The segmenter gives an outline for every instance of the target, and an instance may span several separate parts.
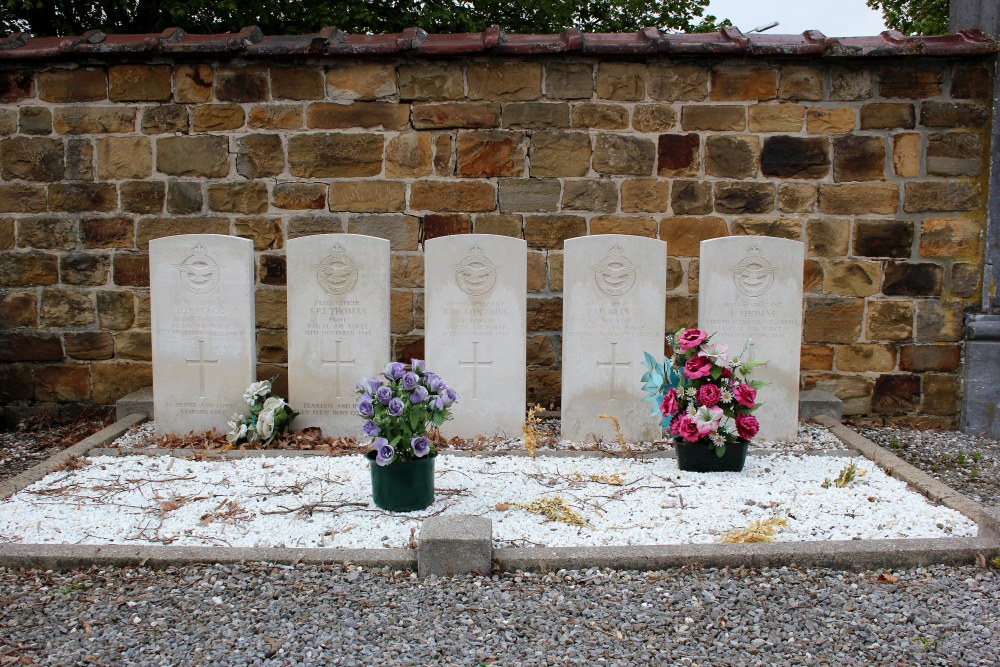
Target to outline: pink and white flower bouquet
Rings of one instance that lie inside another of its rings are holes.
[[[645,354],[646,372],[642,379],[647,396],[643,399],[654,404],[654,414],[660,413],[661,424],[674,438],[713,447],[717,456],[722,458],[728,445],[751,439],[758,433],[759,425],[753,413],[762,405],[757,402],[757,390],[765,383],[748,379],[751,372],[763,362],[744,360],[749,347],[749,340],[739,355],[730,356],[728,346],[715,344],[711,335],[698,329],[682,329],[666,337],[674,354],[660,363],[649,353]]]

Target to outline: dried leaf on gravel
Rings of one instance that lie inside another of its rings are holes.
[[[787,520],[780,517],[773,517],[768,519],[752,521],[747,528],[733,530],[723,534],[721,541],[727,543],[739,543],[774,542],[773,536],[779,527],[787,525]]]
[[[877,576],[876,581],[879,582],[890,583],[894,584],[898,582],[899,577],[886,572],[882,572]]]

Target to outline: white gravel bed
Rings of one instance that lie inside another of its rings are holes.
[[[559,546],[642,545],[719,542],[723,532],[746,527],[751,521],[779,517],[788,522],[774,537],[779,541],[951,537],[975,536],[978,527],[958,512],[931,504],[863,458],[767,454],[749,457],[744,473],[680,473],[673,459],[585,459],[506,457],[461,457],[444,454],[437,458],[436,501],[428,510],[406,514],[385,513],[371,503],[368,463],[360,456],[247,459],[219,462],[185,460],[172,457],[100,457],[84,460],[84,467],[52,474],[0,504],[0,542],[87,544],[169,544],[191,546],[327,547],[369,548],[410,546],[422,518],[442,513],[483,515],[492,519],[496,546]],[[588,523],[581,527],[546,520],[514,505],[559,495]],[[820,488],[824,478],[833,479],[849,461],[868,473],[844,488]],[[622,484],[588,481],[593,476],[610,482],[619,475]]]

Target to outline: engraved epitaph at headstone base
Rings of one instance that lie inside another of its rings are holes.
[[[730,355],[739,354],[747,338],[753,341],[747,357],[767,362],[752,373],[751,379],[761,380],[769,384],[758,391],[758,402],[765,403],[755,414],[762,427],[757,438],[763,440],[792,440],[797,436],[800,350],[802,329],[802,298],[804,245],[798,241],[770,237],[738,236],[701,241],[699,269],[699,328],[715,335],[714,342],[729,345]]]
[[[253,244],[250,240],[222,235],[181,235],[150,240],[150,281],[154,414],[159,434],[182,434],[212,429],[227,430],[226,422],[236,413],[247,410],[241,396],[256,375]]]
[[[642,401],[641,383],[643,352],[658,353],[663,350],[665,310],[666,242],[627,235],[598,235],[567,240],[565,244],[564,266],[562,411],[562,437],[573,441],[613,440],[616,434],[610,420],[597,417],[601,414],[618,417],[622,436],[629,441],[646,441],[661,437],[659,420],[651,416],[649,404]]]
[[[325,234],[290,239],[286,247],[287,262],[289,386],[289,402],[300,413],[294,424],[297,429],[312,426],[320,427],[326,436],[360,435],[361,420],[356,413],[355,385],[360,379],[380,373],[389,359],[390,261],[389,241],[369,236],[346,234]]]
[[[460,401],[452,408],[453,418],[442,426],[443,435],[464,437],[519,434],[525,411],[526,350],[526,273],[527,251],[525,241],[504,236],[469,234],[435,238],[425,243],[425,348],[428,366],[459,393]]]

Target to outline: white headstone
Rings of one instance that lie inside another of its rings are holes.
[[[425,350],[428,368],[439,374],[446,383],[458,392],[460,399],[452,409],[453,418],[442,426],[443,435],[464,437],[501,435],[518,436],[525,417],[527,248],[524,240],[503,236],[480,234],[462,234],[431,239],[425,243]]]
[[[215,428],[222,432],[228,431],[227,422],[234,413],[245,413],[247,406],[241,398],[248,385],[256,379],[256,368],[253,243],[247,239],[221,235],[206,234],[171,236],[150,241],[150,287],[154,412],[158,434],[183,434]]]
[[[650,415],[650,404],[642,402],[643,352],[661,356],[664,344],[666,262],[666,243],[659,240],[627,235],[597,235],[566,240],[564,250],[562,390],[561,398],[562,438],[575,441],[614,440],[616,435],[610,419],[598,418],[599,414],[617,417],[622,435],[628,442],[647,441],[661,437],[660,420]]]
[[[757,401],[765,404],[754,414],[762,426],[757,438],[763,440],[793,440],[797,434],[804,252],[804,244],[798,241],[761,236],[733,236],[702,241],[700,248],[698,328],[710,333],[718,332],[713,341],[729,345],[730,354],[739,354],[747,338],[753,340],[747,358],[767,362],[752,373],[751,378],[770,383],[758,391]]]
[[[390,304],[390,244],[388,240],[355,234],[323,234],[292,239],[287,242],[288,360],[289,403],[300,413],[293,424],[298,429],[311,426],[321,427],[325,435],[336,436],[360,435],[361,420],[356,413],[355,385],[359,380],[379,374],[389,360]]]

